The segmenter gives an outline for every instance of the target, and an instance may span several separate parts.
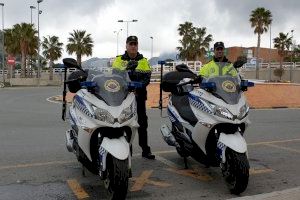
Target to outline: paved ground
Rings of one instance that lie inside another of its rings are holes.
[[[46,98],[57,94],[62,90],[58,88],[44,88],[26,88],[4,89],[0,90],[0,144],[1,148],[0,155],[0,200],[39,199],[105,199],[106,193],[102,184],[97,177],[88,173],[86,178],[81,176],[81,167],[76,161],[75,157],[65,149],[64,132],[68,127],[67,123],[61,121],[61,105],[47,102]],[[148,114],[150,119],[149,126],[149,138],[152,149],[157,154],[157,160],[149,161],[141,158],[136,139],[134,145],[133,174],[134,178],[131,179],[129,188],[128,199],[163,199],[167,200],[182,199],[209,199],[209,200],[233,198],[237,196],[229,194],[218,168],[206,168],[189,158],[189,170],[184,170],[182,159],[175,153],[173,148],[168,146],[163,142],[159,130],[161,123],[168,120],[160,117],[159,112],[155,109],[149,109]],[[249,196],[300,187],[299,171],[300,159],[300,137],[299,133],[300,127],[300,109],[277,109],[275,110],[251,110],[250,116],[252,124],[247,131],[246,138],[248,145],[251,170],[249,186],[242,196]]]
[[[276,83],[256,83],[255,87],[251,87],[245,94],[247,98],[249,104],[251,108],[256,108],[260,109],[265,108],[300,108],[300,84]],[[148,92],[148,96],[147,107],[152,108],[158,107],[159,103],[159,83],[152,83],[147,87]],[[166,106],[168,102],[168,93],[163,92],[163,105]],[[68,92],[67,98],[70,102],[74,94]],[[56,99],[59,100],[63,98],[59,95]]]
[[[283,107],[291,107],[296,108],[294,107],[300,108],[300,84],[295,84],[273,83],[260,83],[255,85],[255,87],[248,88],[248,90],[245,94],[249,103],[250,107],[255,108],[262,108]],[[147,105],[150,107],[157,107],[159,100],[158,101],[159,95],[159,83],[153,83],[148,86],[148,94],[149,100]],[[168,93],[163,93],[164,97],[164,106],[168,105],[167,104],[168,98]],[[157,98],[150,98],[155,97]]]

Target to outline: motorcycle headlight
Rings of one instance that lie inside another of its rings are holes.
[[[123,122],[127,121],[133,117],[135,113],[135,105],[133,102],[131,105],[123,110],[118,120],[120,124],[125,123]]]
[[[239,113],[238,119],[242,119],[248,114],[249,110],[249,106],[246,104],[244,105],[240,108]]]
[[[112,124],[114,124],[114,120],[115,121],[113,116],[106,110],[100,108],[96,108],[95,110],[94,108],[94,114],[96,119],[98,120]]]
[[[220,117],[226,118],[232,120],[233,120],[233,116],[230,111],[226,108],[216,105],[212,103],[209,103],[209,105],[213,111],[214,114]]]

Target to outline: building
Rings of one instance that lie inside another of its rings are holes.
[[[236,61],[239,56],[246,56],[248,60],[249,63],[254,62],[255,64],[256,56],[256,52],[257,48],[255,47],[228,47],[230,48],[226,48],[226,57],[232,62]],[[268,61],[274,62],[278,62],[280,61],[280,57],[277,49],[263,48],[261,46],[260,50],[259,55],[260,62],[270,62]]]

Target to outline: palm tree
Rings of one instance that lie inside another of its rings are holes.
[[[261,36],[263,33],[268,31],[269,26],[272,22],[272,15],[270,11],[262,7],[259,7],[257,8],[251,12],[250,19],[251,27],[254,28],[254,33],[257,34],[258,34],[258,39],[257,43],[256,58],[257,62],[256,63],[256,77],[258,80],[259,72],[259,62],[258,64],[259,58],[259,52],[260,48]]]
[[[192,23],[190,22],[185,22],[184,24],[180,24],[178,29],[180,37],[181,35],[183,39],[179,40],[179,41],[182,46],[180,47],[176,47],[179,52],[179,56],[181,59],[192,60],[198,60],[205,52],[209,47],[209,42],[213,41],[212,40],[212,35],[210,34],[206,36],[206,28],[200,28],[194,27]]]
[[[15,39],[14,38],[14,34],[13,29],[5,29],[4,32],[4,43],[5,51],[9,54],[16,56],[16,55],[21,53],[19,46],[19,42]]]
[[[77,62],[80,66],[81,64],[81,59],[83,55],[89,56],[92,55],[93,41],[91,37],[91,34],[86,34],[86,31],[82,30],[73,30],[73,33],[70,33],[71,37],[68,38],[68,42],[69,42],[66,47],[67,47],[67,52],[71,54],[74,53],[76,54],[77,58]]]
[[[281,57],[280,62],[280,68],[282,68],[282,63],[285,55],[286,57],[287,53],[287,50],[291,47],[292,43],[292,37],[289,37],[288,33],[286,34],[280,32],[278,37],[277,37],[273,39],[274,43],[274,47],[278,49],[278,53],[280,56]]]
[[[204,27],[202,28],[196,28],[195,31],[194,48],[193,46],[194,52],[194,60],[199,60],[200,56],[201,58],[209,48],[209,44],[212,40],[212,35],[210,34],[206,36],[206,28]]]
[[[21,76],[23,79],[26,75],[25,73],[26,71],[26,59],[28,55],[32,55],[36,53],[36,49],[38,48],[38,42],[37,31],[33,26],[32,24],[22,23],[20,24],[15,24],[12,29],[6,29],[5,32],[5,46],[6,50],[9,54],[16,55],[21,54]]]
[[[49,72],[50,70],[49,80],[53,80],[53,67],[54,61],[58,59],[62,56],[62,52],[63,48],[62,49],[63,43],[59,42],[59,38],[56,36],[47,36],[49,37],[44,37],[42,44],[42,48],[44,49],[43,54],[45,57],[45,58],[49,60]]]
[[[179,29],[178,27],[179,35],[182,36],[182,39],[180,40],[179,41],[182,46],[181,47],[177,47],[177,49],[179,52],[179,57],[182,59],[188,60],[192,59],[192,48],[194,29],[193,24],[190,22],[186,22],[183,24],[179,24]]]

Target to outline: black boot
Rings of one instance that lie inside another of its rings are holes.
[[[149,151],[143,151],[142,153],[142,157],[153,160],[155,159],[155,155],[154,155]]]

